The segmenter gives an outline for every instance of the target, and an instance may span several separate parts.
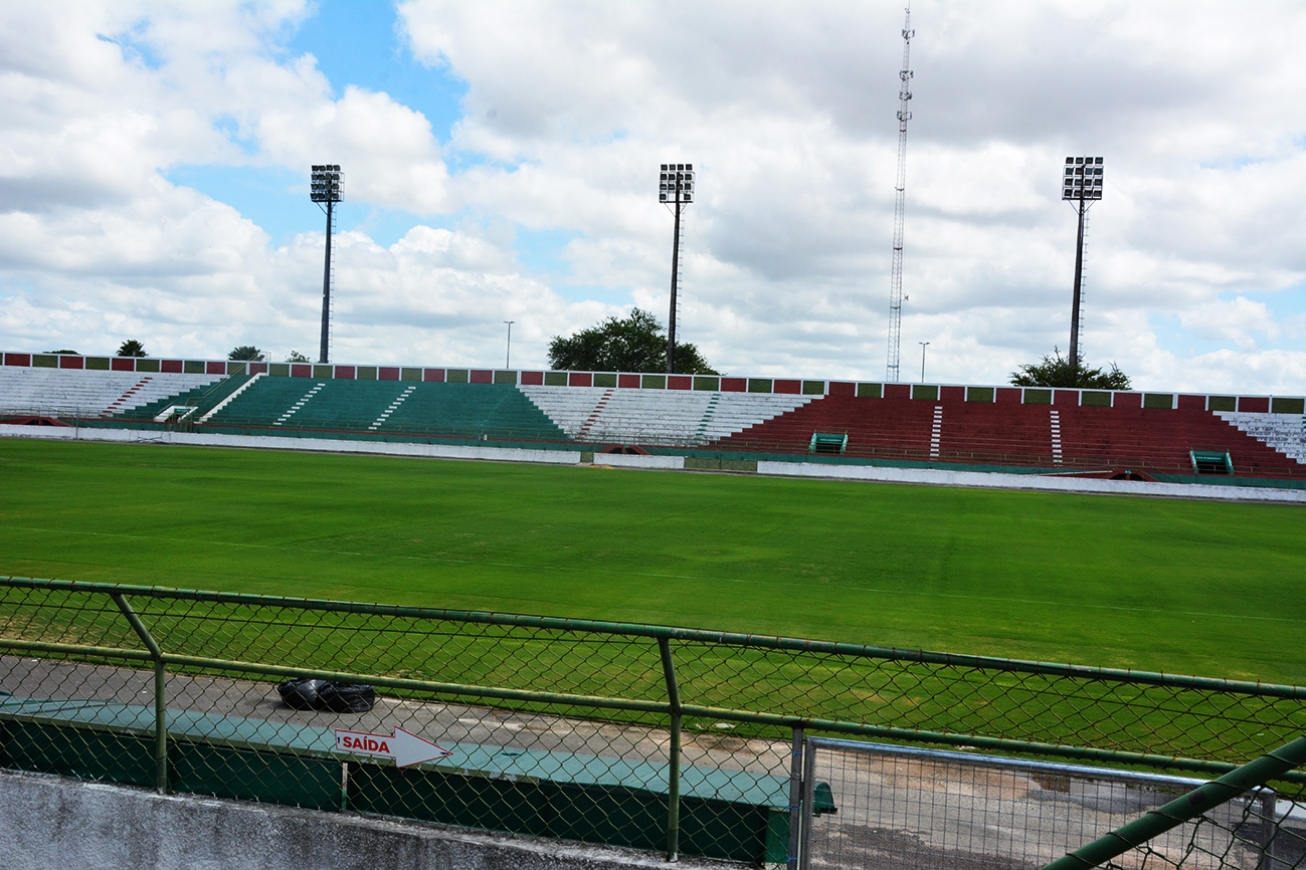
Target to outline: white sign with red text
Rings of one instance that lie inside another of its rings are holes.
[[[401,728],[395,727],[391,735],[377,734],[339,729],[335,730],[337,752],[392,759],[397,767],[405,767],[451,756],[453,752]]]

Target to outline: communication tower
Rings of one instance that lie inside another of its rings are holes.
[[[902,284],[902,264],[904,235],[907,123],[912,117],[909,107],[912,96],[910,85],[913,74],[909,65],[910,43],[915,31],[910,27],[910,9],[908,5],[902,32],[904,47],[903,60],[900,72],[900,107],[897,113],[899,124],[899,136],[892,260],[888,349],[888,360],[886,370],[886,380],[892,382],[899,381],[901,324],[903,295]]]

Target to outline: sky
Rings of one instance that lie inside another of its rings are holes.
[[[903,9],[898,2],[562,2],[405,0],[19,2],[0,5],[0,349],[107,354],[134,338],[152,355],[222,359],[235,345],[258,345],[277,359],[318,352],[325,216],[307,197],[311,163],[340,163],[346,182],[336,224],[332,362],[502,367],[510,348],[513,368],[546,367],[548,341],[640,306],[667,320],[673,218],[655,196],[661,162],[693,162],[698,200],[685,210],[678,329],[722,373],[881,380],[886,373]],[[1016,367],[1068,346],[1077,218],[1058,187],[1066,155],[1104,155],[1104,199],[1090,209],[1085,257],[1082,356],[1089,365],[1117,364],[1144,390],[1306,394],[1306,246],[1302,242],[1306,179],[1306,7],[1299,3],[1146,2],[917,2],[913,3],[900,379],[919,381],[922,341],[929,383],[1005,383]]]

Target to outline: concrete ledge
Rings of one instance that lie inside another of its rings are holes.
[[[758,474],[986,488],[1130,495],[1235,501],[1293,503],[1306,504],[1306,490],[1268,487],[1190,484],[1080,478],[1049,475],[997,473],[815,463],[758,461]]]
[[[528,838],[481,834],[431,825],[190,796],[161,796],[152,792],[36,774],[0,773],[0,854],[7,870],[192,870],[199,867],[232,870],[375,870],[382,867],[409,870],[612,870],[668,867],[662,856],[639,851],[577,845]],[[682,859],[677,866],[692,870],[732,867],[736,865]]]

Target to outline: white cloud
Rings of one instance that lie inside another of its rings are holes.
[[[1208,340],[1230,340],[1242,350],[1253,351],[1258,347],[1254,335],[1259,334],[1273,338],[1280,332],[1279,327],[1274,321],[1266,304],[1239,296],[1231,300],[1214,300],[1186,310],[1179,314],[1179,321],[1200,338]]]
[[[663,315],[667,306],[671,219],[652,197],[655,166],[669,159],[696,163],[701,195],[686,217],[681,333],[727,371],[877,377],[884,371],[901,45],[898,7],[828,2],[618,4],[412,1],[400,4],[402,34],[414,58],[467,83],[461,118],[449,135],[401,99],[352,81],[328,81],[315,58],[286,51],[286,36],[316,11],[305,2],[10,4],[0,9],[0,106],[0,344],[92,342],[127,329],[211,354],[252,339],[311,352],[320,290],[320,235],[305,234],[276,249],[266,233],[231,207],[164,179],[180,164],[291,168],[329,159],[344,165],[349,201],[421,216],[393,246],[347,232],[338,239],[337,356],[487,364],[498,358],[502,321],[514,318],[514,357],[540,365],[548,336],[593,322],[627,299]],[[926,1],[913,6],[913,116],[909,136],[902,374],[916,376],[917,341],[930,341],[927,372],[941,380],[991,382],[1067,341],[1075,223],[1056,186],[1063,156],[1085,150],[1106,155],[1107,197],[1090,212],[1084,340],[1092,364],[1116,360],[1147,387],[1199,389],[1198,377],[1228,389],[1306,392],[1299,326],[1263,303],[1269,291],[1298,294],[1306,283],[1306,258],[1296,238],[1306,177],[1306,69],[1298,62],[1306,15],[1295,3],[1263,3],[1251,29],[1241,8],[1224,4],[1022,2],[982,7]],[[569,285],[594,287],[591,302],[569,303],[516,258],[516,227],[574,236],[560,252]]]

